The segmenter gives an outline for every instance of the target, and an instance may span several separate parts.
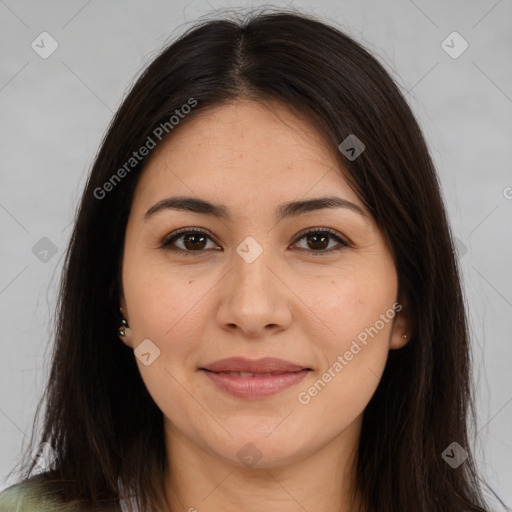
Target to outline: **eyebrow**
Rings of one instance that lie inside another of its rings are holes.
[[[221,204],[212,203],[199,198],[183,196],[173,196],[162,200],[149,208],[144,216],[144,221],[147,221],[157,213],[165,210],[188,211],[201,214],[208,215],[225,220],[232,220],[232,217],[227,207]],[[278,206],[275,211],[276,220],[280,221],[284,219],[306,213],[323,209],[327,209],[344,208],[357,213],[367,219],[368,215],[360,206],[347,200],[334,196],[329,196],[311,199],[295,201],[284,203]]]

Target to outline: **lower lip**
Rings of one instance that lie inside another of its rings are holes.
[[[259,399],[271,396],[300,382],[309,372],[308,370],[278,374],[270,376],[241,377],[230,374],[217,373],[204,370],[200,370],[222,390],[236,397],[248,399]]]

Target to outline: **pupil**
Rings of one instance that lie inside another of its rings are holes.
[[[328,241],[328,238],[325,234],[312,234],[314,235],[310,235],[306,238],[308,239],[308,244],[313,238],[313,240],[317,239],[321,239],[321,242],[318,243],[320,243],[321,247],[315,247],[315,244],[319,242],[313,241],[313,247],[309,246],[313,249],[324,249],[327,247],[328,243],[325,246],[325,241]]]
[[[202,248],[204,248],[205,236],[200,234],[190,234],[185,236],[185,238],[184,243],[187,248],[191,250],[198,250]],[[203,247],[198,247],[193,245],[199,243],[203,243]],[[192,241],[192,248],[191,246],[190,248],[188,244]],[[199,242],[195,239],[200,239],[201,241]]]

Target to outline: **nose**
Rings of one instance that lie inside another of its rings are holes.
[[[291,324],[293,316],[291,310],[294,294],[286,284],[283,271],[272,257],[272,252],[271,248],[266,248],[255,260],[250,263],[236,253],[233,258],[233,266],[224,280],[220,297],[221,302],[217,311],[217,320],[222,329],[233,331],[239,331],[247,337],[254,338],[264,337],[284,330]]]

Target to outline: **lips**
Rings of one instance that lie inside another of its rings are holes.
[[[217,373],[228,373],[255,374],[279,374],[292,372],[296,372],[304,370],[310,370],[309,367],[287,361],[277,358],[269,357],[256,360],[252,360],[240,357],[233,357],[217,361],[201,368],[202,369]]]
[[[257,360],[253,360],[237,357],[233,357],[215,362],[199,369],[203,373],[222,391],[238,398],[253,399],[266,398],[294,385],[307,376],[311,368],[277,358],[265,358]]]
[[[242,372],[232,372],[225,371],[221,372],[215,372],[213,373],[231,375],[237,377],[248,378],[246,377],[265,376],[269,376],[286,373],[286,372],[275,373],[269,372],[270,373]]]

